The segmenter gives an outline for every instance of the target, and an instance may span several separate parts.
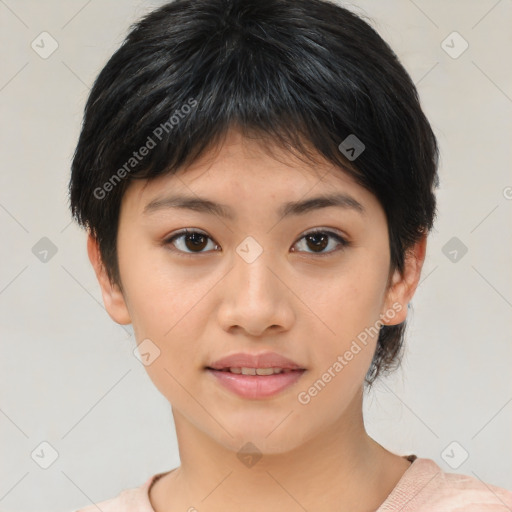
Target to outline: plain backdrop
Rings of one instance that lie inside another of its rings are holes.
[[[115,496],[123,489],[139,486],[153,474],[180,465],[170,406],[147,377],[144,367],[133,354],[136,344],[131,327],[114,324],[104,309],[98,284],[87,257],[85,233],[70,221],[67,193],[71,159],[79,132],[85,101],[95,77],[126,35],[129,25],[162,1],[67,0],[0,0],[0,107],[1,111],[0,236],[0,337],[0,511],[68,511]],[[379,442],[396,453],[432,458],[446,471],[466,474],[512,490],[512,214],[512,75],[510,63],[512,44],[512,1],[379,0],[343,4],[369,17],[373,26],[389,42],[416,83],[424,109],[437,136],[441,150],[439,215],[430,237],[422,279],[409,311],[407,346],[401,370],[378,383],[364,402],[367,430]]]

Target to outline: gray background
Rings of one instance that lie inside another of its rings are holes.
[[[163,1],[72,1],[0,0],[0,94],[2,151],[0,181],[0,321],[1,331],[0,390],[0,511],[67,511],[118,495],[120,490],[141,485],[150,475],[180,465],[170,407],[154,387],[134,354],[135,342],[131,327],[114,324],[103,307],[100,291],[86,254],[85,235],[71,220],[66,199],[70,162],[79,132],[84,103],[94,78],[125,36],[130,23]],[[367,429],[375,439],[393,452],[431,458],[447,471],[467,474],[512,490],[512,387],[511,383],[512,281],[512,177],[511,173],[512,73],[510,68],[512,0],[452,1],[356,1],[352,8],[371,17],[373,26],[391,44],[417,85],[425,109],[441,146],[439,217],[431,235],[423,275],[410,312],[407,348],[402,369],[377,385],[365,403]],[[45,59],[30,46],[34,40],[39,52],[50,51],[52,42],[42,31],[47,31],[58,44],[57,50]],[[59,455],[52,465],[52,448],[40,444],[47,441]]]

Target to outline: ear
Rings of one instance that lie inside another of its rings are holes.
[[[402,276],[397,269],[394,272],[386,297],[381,315],[382,322],[386,325],[394,325],[404,322],[407,316],[408,305],[414,295],[420,279],[422,267],[425,259],[427,238],[428,233],[425,233],[417,243],[407,251],[404,263],[404,272]]]
[[[118,286],[111,283],[109,279],[102,261],[98,243],[95,237],[89,232],[87,243],[87,248],[89,259],[93,267],[100,286],[105,307],[109,315],[116,323],[123,324],[130,324],[131,320],[123,294]]]

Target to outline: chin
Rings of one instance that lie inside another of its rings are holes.
[[[295,428],[291,428],[287,420],[283,421],[286,417],[288,413],[279,415],[279,418],[272,418],[265,422],[259,421],[249,421],[246,419],[237,424],[229,422],[221,424],[225,425],[230,424],[227,428],[231,436],[225,432],[222,428],[216,429],[216,433],[211,433],[211,437],[217,442],[237,454],[254,451],[257,455],[277,455],[292,451],[302,445],[308,437],[303,430],[304,424],[300,432]],[[291,419],[292,415],[287,419]]]

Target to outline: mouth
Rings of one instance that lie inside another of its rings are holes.
[[[280,394],[296,385],[306,371],[307,370],[301,368],[295,369],[275,367],[260,368],[244,367],[233,367],[217,369],[210,367],[206,367],[205,370],[213,378],[215,382],[239,397],[246,399],[257,400],[268,399]]]
[[[205,371],[212,376],[214,383],[220,384],[226,389],[242,398],[251,399],[263,399],[272,397],[295,385],[307,370],[292,360],[278,353],[266,351],[258,354],[244,353],[235,353],[224,357],[204,367]]]
[[[272,373],[280,373],[289,370],[305,370],[299,364],[284,356],[275,352],[267,352],[257,353],[259,354],[245,353],[241,352],[228,355],[208,364],[206,368],[219,371],[231,371],[229,372],[249,375],[269,375],[272,368]]]
[[[240,375],[250,375],[267,376],[277,374],[295,372],[301,371],[301,372],[306,370],[301,368],[293,369],[289,368],[271,367],[260,368],[248,367],[228,367],[222,368],[204,367],[208,370],[227,372]]]

